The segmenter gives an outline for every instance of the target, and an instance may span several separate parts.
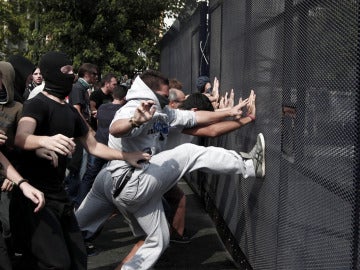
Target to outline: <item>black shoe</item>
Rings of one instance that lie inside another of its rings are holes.
[[[179,234],[175,233],[173,233],[170,237],[170,242],[175,243],[183,244],[187,244],[191,242],[191,238],[185,235],[181,236]]]
[[[88,258],[89,257],[95,256],[99,254],[100,252],[100,250],[95,247],[91,242],[85,242],[86,250]]]

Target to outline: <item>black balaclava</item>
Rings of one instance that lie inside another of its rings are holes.
[[[159,102],[162,109],[167,105],[169,104],[169,99],[166,97],[156,93],[155,91],[155,94]]]
[[[43,55],[40,60],[39,67],[43,76],[45,83],[44,91],[48,92],[48,93],[61,99],[65,99],[67,95],[68,96],[72,89],[72,85],[74,81],[75,75],[73,74],[66,74],[62,73],[60,69],[64,66],[68,65],[72,65],[72,62],[65,53],[59,52],[50,52]]]

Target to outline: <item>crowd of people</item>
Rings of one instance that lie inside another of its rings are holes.
[[[15,69],[9,62],[0,61],[0,171],[1,175],[0,214],[0,269],[22,269],[20,265],[26,265],[26,269],[87,269],[87,257],[99,252],[92,242],[95,237],[101,237],[101,230],[107,220],[114,215],[122,215],[129,225],[134,236],[138,241],[116,269],[149,269],[155,264],[170,242],[189,243],[192,239],[185,231],[186,196],[177,183],[186,173],[196,170],[220,174],[241,174],[243,178],[265,176],[265,140],[261,133],[257,135],[257,142],[249,153],[238,152],[218,147],[205,147],[191,143],[195,136],[216,137],[230,132],[256,120],[255,92],[251,90],[248,97],[235,102],[233,89],[220,97],[219,82],[215,77],[212,85],[208,76],[200,76],[197,81],[198,92],[186,95],[181,82],[176,79],[169,79],[158,71],[146,70],[130,81],[127,76],[118,79],[114,72],[100,77],[98,65],[83,62],[75,75],[71,59],[63,52],[48,52],[41,57],[38,65],[34,67],[24,86],[21,101],[14,101]]]

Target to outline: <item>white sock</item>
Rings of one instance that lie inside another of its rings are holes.
[[[255,170],[254,166],[253,161],[252,159],[248,159],[244,161],[245,165],[246,172],[245,173],[243,176],[244,176],[244,178],[255,176]]]

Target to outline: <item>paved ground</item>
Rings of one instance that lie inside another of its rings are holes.
[[[171,244],[154,267],[156,269],[215,269],[219,270],[224,269],[238,269],[228,253],[225,249],[216,231],[212,221],[203,208],[201,203],[196,195],[194,194],[186,183],[181,181],[180,185],[187,195],[187,215],[186,226],[187,230],[193,234],[192,242],[189,244]],[[100,254],[89,258],[88,263],[88,269],[105,270],[113,270],[132,247],[135,241],[127,225],[122,221],[121,217],[117,216],[109,221],[106,225],[102,233],[94,243],[103,250]]]

